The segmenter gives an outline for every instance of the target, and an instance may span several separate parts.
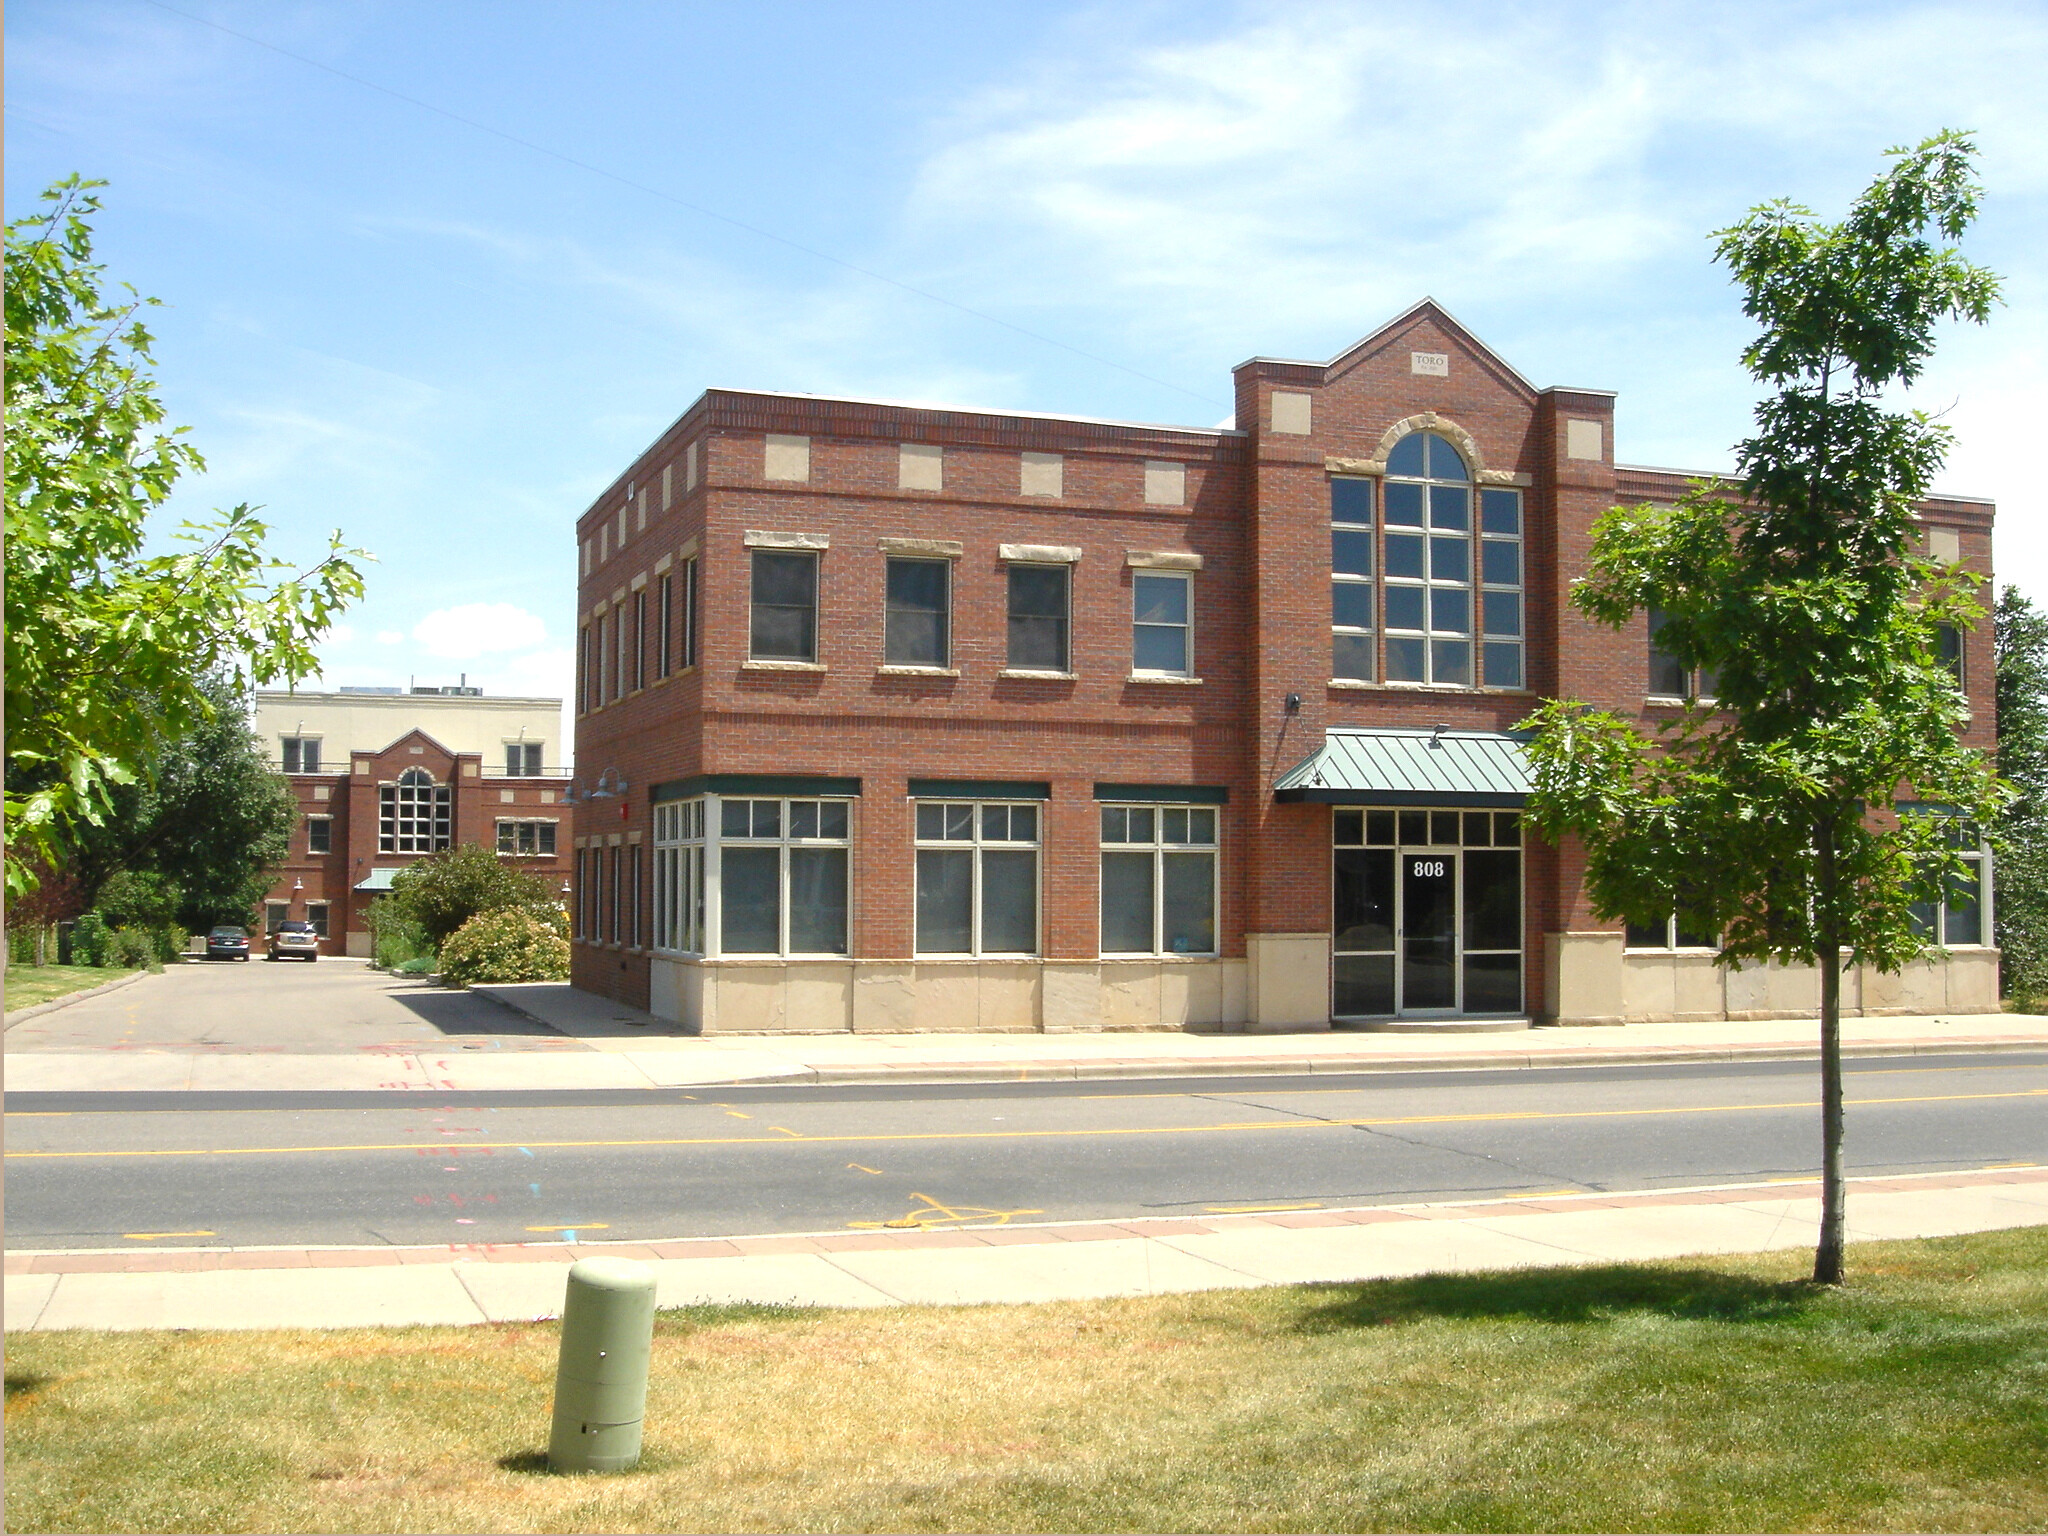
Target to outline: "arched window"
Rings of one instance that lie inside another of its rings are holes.
[[[451,846],[451,799],[449,786],[437,784],[425,768],[415,767],[402,771],[395,783],[380,786],[379,851],[391,853],[431,853]]]
[[[1333,674],[1339,680],[1518,689],[1524,686],[1522,594],[1522,497],[1516,489],[1484,487],[1475,501],[1471,470],[1448,437],[1424,430],[1403,436],[1388,453],[1384,483],[1346,476],[1332,480]]]

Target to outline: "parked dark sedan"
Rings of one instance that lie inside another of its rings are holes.
[[[250,960],[250,941],[246,928],[234,925],[218,925],[207,934],[205,954],[208,959],[219,958],[246,960]]]

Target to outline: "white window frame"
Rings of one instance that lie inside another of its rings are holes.
[[[309,900],[305,903],[306,911],[306,921],[312,924],[316,937],[323,939],[330,937],[329,929],[331,905],[327,900]]]
[[[1194,572],[1134,567],[1132,571],[1132,655],[1131,672],[1133,676],[1186,678],[1194,676]],[[1138,617],[1138,595],[1141,584],[1148,581],[1179,582],[1183,591],[1185,621],[1177,626],[1142,623]],[[1171,669],[1150,668],[1139,665],[1137,639],[1139,630],[1145,628],[1179,628],[1182,632],[1183,651],[1182,666]]]
[[[280,760],[283,772],[315,774],[320,772],[322,735],[303,733],[281,737]],[[309,743],[312,749],[310,766],[306,766],[306,748]]]
[[[700,798],[660,802],[653,806],[652,948],[658,953],[697,956],[704,954],[706,919],[706,799]]]
[[[706,944],[717,943],[717,954],[726,955],[722,940],[724,923],[722,880],[723,851],[728,847],[779,849],[777,914],[778,948],[774,951],[743,951],[731,953],[748,958],[818,958],[844,960],[852,955],[854,938],[853,874],[854,802],[851,797],[831,795],[734,794],[706,797],[707,842],[712,854],[707,879],[706,921],[719,938],[706,934]],[[795,950],[791,947],[790,858],[792,851],[810,848],[846,849],[846,922],[845,949],[825,951]],[[774,837],[728,837],[723,830],[724,813],[730,804],[778,801],[778,834]],[[793,804],[812,804],[821,807],[827,803],[844,805],[847,831],[844,837],[796,837],[791,830]]]
[[[1221,953],[1221,806],[1176,802],[1112,801],[1099,804],[1097,821],[1099,856],[1151,853],[1153,864],[1152,891],[1152,947],[1145,950],[1110,950],[1101,941],[1108,928],[1103,907],[1107,890],[1101,856],[1098,860],[1098,954],[1103,958],[1148,958],[1193,959],[1214,958]],[[1178,951],[1163,949],[1165,892],[1164,861],[1168,858],[1206,853],[1211,859],[1210,916],[1214,945],[1207,951]],[[1208,814],[1212,834],[1208,841],[1169,842],[1166,837],[1166,813]],[[1136,810],[1152,815],[1150,841],[1110,840],[1106,831],[1110,813],[1128,813]]]
[[[318,856],[332,853],[332,825],[333,817],[329,815],[308,815],[304,818],[307,826],[307,852],[309,856]],[[327,848],[314,848],[314,828],[317,824],[326,835]]]
[[[426,769],[417,767],[405,770],[396,780],[379,786],[379,851],[383,853],[434,853],[452,845],[452,787],[437,783]],[[424,804],[428,810],[424,816],[416,809],[406,815],[401,808]],[[428,830],[423,834],[416,829],[423,824]]]
[[[914,844],[911,899],[914,955],[931,960],[1030,957],[1044,954],[1044,855],[1046,808],[1044,801],[1012,798],[977,799],[924,796],[912,802]],[[917,851],[971,852],[969,950],[924,951],[919,945],[916,916]],[[983,852],[1019,852],[1029,850],[1033,855],[1033,929],[1035,944],[1031,950],[992,950],[983,945]],[[984,836],[984,808],[1014,809],[1022,806],[1034,812],[1035,835],[1029,840],[989,839]],[[967,808],[969,837],[926,837],[920,825],[925,807]]]

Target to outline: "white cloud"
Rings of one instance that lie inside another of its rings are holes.
[[[352,644],[358,637],[354,627],[346,623],[336,623],[329,626],[322,637],[322,646],[346,646]]]
[[[388,646],[402,645],[407,637],[401,632],[393,630],[379,630],[374,637],[379,645]]]
[[[525,609],[509,603],[471,603],[428,612],[412,629],[411,636],[430,656],[446,660],[466,660],[535,648],[544,644],[547,638],[545,621]]]

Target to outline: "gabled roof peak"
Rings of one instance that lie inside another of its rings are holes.
[[[1432,297],[1424,297],[1326,362],[1257,356],[1239,365],[1235,372],[1254,364],[1264,363],[1319,368],[1330,378],[1342,372],[1361,354],[1378,348],[1387,338],[1408,328],[1419,318],[1432,319],[1454,332],[1473,351],[1481,355],[1506,378],[1533,398],[1540,392],[1537,387]]]

